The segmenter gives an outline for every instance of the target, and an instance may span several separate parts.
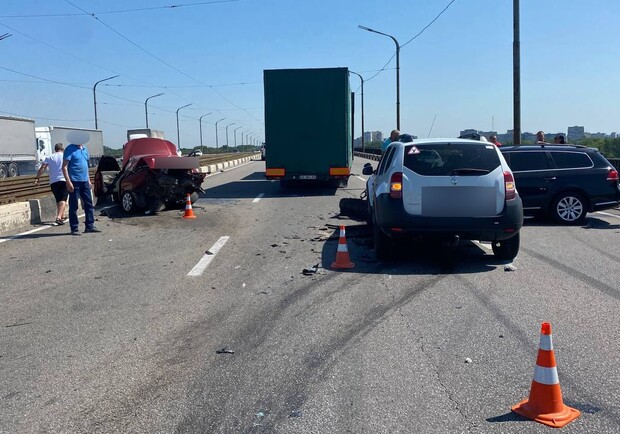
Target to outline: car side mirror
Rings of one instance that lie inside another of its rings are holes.
[[[362,172],[363,175],[373,175],[374,171],[373,167],[369,164],[371,163],[366,163],[368,164],[364,166]]]

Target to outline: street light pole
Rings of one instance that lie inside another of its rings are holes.
[[[520,21],[519,0],[513,0],[513,93],[513,145],[521,145],[521,100],[520,77]]]
[[[146,128],[150,127],[149,126],[148,119],[148,108],[147,104],[149,100],[149,99],[164,95],[164,93],[160,93],[149,97],[145,100],[145,108],[146,124]]]
[[[233,123],[227,125],[225,129],[226,131],[226,144],[227,148],[229,146],[228,135],[228,127],[234,125],[235,125],[234,121]]]
[[[193,104],[190,103],[178,108],[176,111],[176,115],[177,133],[177,137],[178,149],[180,152],[181,148],[180,134],[179,125],[179,112],[181,109],[189,106]]]
[[[391,35],[377,31],[373,29],[360,25],[358,25],[358,28],[382,35],[386,36],[392,39],[396,46],[396,99],[396,117],[397,129],[400,130],[400,81],[399,77],[400,65],[400,45],[396,38]]]
[[[93,89],[94,110],[95,124],[95,129],[98,129],[97,109],[96,94],[96,88],[99,83],[119,77],[119,75],[114,75],[116,76],[109,77],[98,81],[94,84]]]
[[[218,137],[218,133],[217,124],[221,121],[226,119],[224,118],[222,118],[215,122],[215,126],[216,140],[216,149],[220,148],[219,147]]]
[[[200,140],[201,152],[205,153],[204,152],[203,147],[203,138],[202,129],[202,125],[201,121],[203,117],[209,115],[213,113],[211,112],[208,113],[203,115],[199,117],[200,133]]]
[[[365,141],[364,137],[365,133],[364,120],[364,81],[363,77],[359,74],[355,72],[349,70],[349,72],[356,75],[360,78],[361,82],[361,127],[362,133],[361,140],[362,148],[362,152],[365,152]]]
[[[235,128],[233,132],[234,134],[234,139],[235,147],[237,146],[236,133],[236,131],[240,129],[241,127],[242,129],[242,126],[238,126],[240,127]]]

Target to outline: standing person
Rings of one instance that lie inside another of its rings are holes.
[[[400,131],[396,129],[395,129],[391,131],[390,136],[388,139],[387,137],[383,143],[382,142],[381,148],[382,152],[385,152],[389,144],[397,140],[400,135]]]
[[[81,144],[69,144],[64,151],[62,168],[66,181],[67,190],[69,191],[69,221],[72,235],[82,235],[79,231],[79,224],[77,212],[80,198],[85,214],[85,233],[102,232],[94,226],[94,208],[91,190],[92,186],[90,180],[88,163],[89,159],[89,155],[87,149]]]
[[[489,141],[494,144],[498,147],[501,147],[502,145],[502,143],[497,140],[497,136],[496,135],[492,135],[489,137]]]
[[[538,131],[536,135],[536,143],[539,144],[547,144],[547,142],[545,140],[544,132],[542,131]]]
[[[554,144],[566,144],[564,136],[562,134],[558,134],[560,135],[555,136],[554,140]]]
[[[55,222],[56,225],[62,225],[66,222],[64,217],[68,193],[66,185],[66,180],[63,174],[62,166],[63,164],[63,155],[64,145],[58,142],[55,146],[55,152],[50,156],[46,157],[36,175],[35,182],[35,186],[38,186],[40,178],[45,169],[49,167],[50,188],[55,198],[57,206],[57,216]]]

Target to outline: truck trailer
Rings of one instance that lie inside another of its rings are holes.
[[[165,139],[163,131],[153,129],[149,128],[143,128],[141,129],[133,129],[127,130],[127,139],[128,141],[139,138],[156,138]]]
[[[88,133],[89,139],[84,143],[80,143],[87,148],[90,158],[89,163],[89,167],[97,167],[99,161],[103,154],[103,135],[101,130],[56,126],[35,127],[38,148],[40,153],[44,153],[48,155],[54,152],[54,146],[58,143],[62,143],[66,148],[70,141],[67,137],[71,132],[76,131]]]
[[[280,179],[282,186],[297,181],[329,182],[333,186],[346,187],[351,170],[353,153],[352,147],[351,98],[348,68],[318,68],[316,69],[284,69],[264,71],[265,140],[266,179]]]
[[[34,173],[38,168],[38,162],[46,156],[38,153],[35,135],[35,124],[34,120],[14,117],[0,116],[0,178],[13,177],[23,174]]]

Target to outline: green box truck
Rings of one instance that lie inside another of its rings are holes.
[[[279,179],[283,185],[295,181],[307,181],[328,182],[334,186],[346,186],[350,175],[353,156],[351,134],[351,97],[348,68],[319,68],[315,69],[285,69],[264,71],[266,170],[265,174],[267,179]]]

